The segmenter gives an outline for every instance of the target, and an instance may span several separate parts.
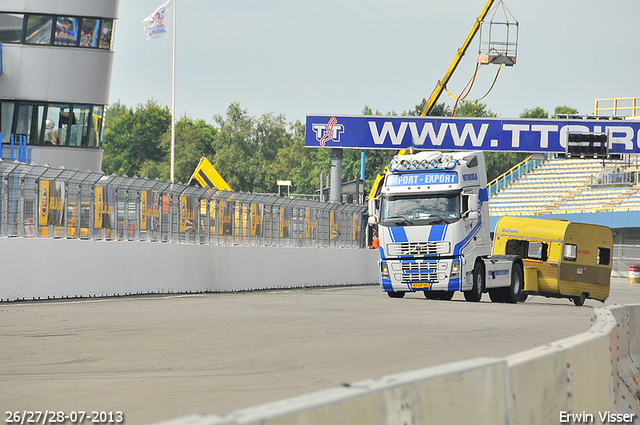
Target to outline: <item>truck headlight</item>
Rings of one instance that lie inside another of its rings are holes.
[[[380,267],[381,273],[381,277],[384,279],[390,279],[388,264],[385,262],[381,262]]]
[[[452,262],[451,271],[451,277],[458,277],[460,274],[460,262],[458,261],[454,261]]]

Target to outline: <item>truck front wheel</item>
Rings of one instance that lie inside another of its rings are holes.
[[[405,294],[405,292],[404,291],[401,291],[397,292],[387,292],[387,295],[391,298],[403,298]]]
[[[424,291],[424,294],[427,299],[434,300],[443,300],[448,301],[452,299],[455,292],[451,291]]]
[[[470,302],[479,302],[481,299],[484,291],[485,285],[485,271],[483,262],[478,261],[475,265],[472,273],[473,279],[473,285],[471,291],[465,291],[464,294],[465,299]]]

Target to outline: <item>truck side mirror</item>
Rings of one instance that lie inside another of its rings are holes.
[[[477,212],[480,208],[479,198],[477,194],[470,194],[469,197],[469,211],[475,211]]]
[[[466,218],[469,220],[477,220],[479,217],[479,212],[480,207],[479,198],[477,194],[468,194],[468,210],[466,213]]]
[[[378,221],[378,212],[375,198],[368,200],[368,213],[369,215],[368,220],[368,224],[373,225],[375,225]]]

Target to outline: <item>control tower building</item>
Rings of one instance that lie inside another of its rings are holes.
[[[100,171],[103,157],[102,140],[105,112],[108,102],[114,54],[113,43],[119,0],[3,0],[0,4],[0,130],[2,146],[0,156],[5,160],[17,159],[38,164],[48,164],[52,167],[64,166],[69,169]],[[18,158],[15,153],[18,146],[29,153]]]

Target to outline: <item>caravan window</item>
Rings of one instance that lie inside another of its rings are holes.
[[[604,265],[610,265],[611,251],[609,248],[598,248],[597,251],[597,256],[596,260],[597,264]]]
[[[542,261],[547,261],[548,257],[548,244],[543,242],[538,242],[512,239],[507,242],[505,254],[510,255],[517,255],[525,259],[537,260]]]
[[[543,261],[547,261],[547,244],[540,242],[529,242],[528,246],[527,259],[535,259]]]
[[[571,244],[565,244],[564,249],[564,254],[563,256],[565,260],[574,261],[576,261],[577,257],[577,245]]]

